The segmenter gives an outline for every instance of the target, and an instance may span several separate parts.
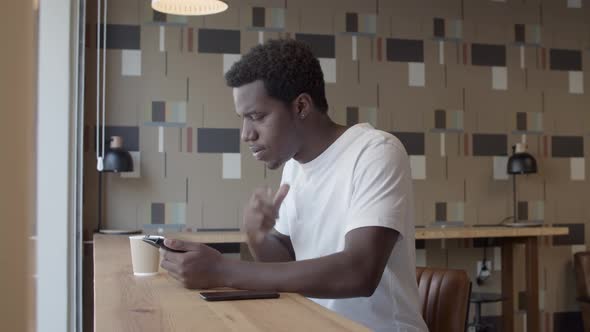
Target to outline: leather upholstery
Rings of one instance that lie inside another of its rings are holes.
[[[416,272],[422,315],[430,331],[431,332],[446,332],[465,331],[469,306],[469,299],[471,291],[471,282],[466,272],[462,270],[441,269],[417,267]]]
[[[590,332],[590,250],[585,252],[579,252],[574,255],[574,262],[576,281],[577,296],[582,310],[582,314],[585,332]]]

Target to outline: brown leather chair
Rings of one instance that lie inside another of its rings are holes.
[[[471,290],[471,282],[466,272],[462,270],[444,269],[417,267],[416,271],[421,307],[421,312],[430,332],[448,332],[465,331],[467,324],[469,305],[469,301]]]
[[[576,280],[578,301],[579,301],[582,313],[584,328],[584,332],[590,332],[590,250],[585,252],[579,252],[574,255],[574,264]]]

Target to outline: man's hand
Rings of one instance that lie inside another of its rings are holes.
[[[272,230],[275,225],[278,214],[279,208],[287,194],[289,190],[289,184],[283,184],[276,193],[273,199],[270,188],[259,188],[255,190],[244,210],[243,225],[248,237],[249,242],[261,243],[269,232]]]
[[[184,241],[167,239],[164,244],[173,249],[185,250],[185,253],[177,253],[165,251],[163,261],[162,259],[161,267],[167,270],[171,276],[178,280],[185,288],[194,289],[203,289],[219,287],[223,287],[223,277],[221,271],[221,266],[223,262],[223,258],[220,252],[204,244]]]

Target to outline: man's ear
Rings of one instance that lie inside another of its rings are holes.
[[[310,95],[306,93],[301,93],[294,101],[295,107],[297,115],[297,117],[301,119],[305,119],[308,115],[309,113],[312,109],[312,100]]]

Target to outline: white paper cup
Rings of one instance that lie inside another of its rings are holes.
[[[158,274],[158,270],[160,262],[160,254],[159,249],[143,241],[144,235],[140,235],[136,236],[129,236],[133,271],[135,276],[152,276]]]

